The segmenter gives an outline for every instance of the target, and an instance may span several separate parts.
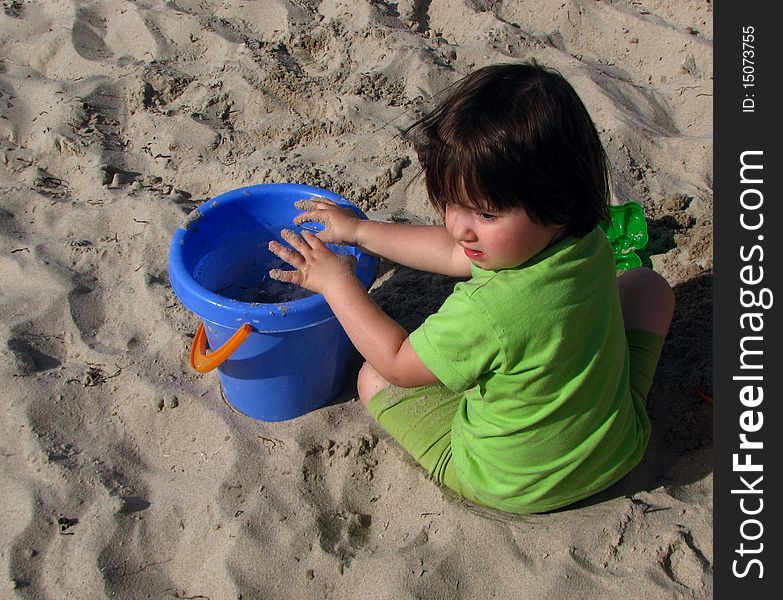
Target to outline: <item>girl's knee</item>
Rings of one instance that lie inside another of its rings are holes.
[[[382,389],[390,385],[377,371],[374,367],[365,361],[359,372],[357,382],[357,389],[360,402],[366,407],[374,396]]]
[[[659,274],[647,268],[638,268],[623,273],[618,279],[618,285],[624,321],[626,328],[647,330],[665,337],[670,327],[675,305],[675,298],[673,290],[666,280]]]

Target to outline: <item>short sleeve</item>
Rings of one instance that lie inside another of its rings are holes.
[[[491,370],[496,366],[500,353],[500,345],[496,335],[486,316],[485,311],[481,310],[463,284],[458,284],[453,292],[442,305],[438,312],[428,317],[423,324],[410,335],[410,343],[419,358],[436,377],[448,388],[456,392],[464,391],[474,386],[480,377]]]

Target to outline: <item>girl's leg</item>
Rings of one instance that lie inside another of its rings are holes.
[[[426,469],[432,479],[450,488],[465,497],[471,499],[471,495],[457,478],[451,459],[451,425],[462,397],[462,393],[452,392],[439,383],[427,386],[406,389],[393,386],[382,377],[369,363],[365,362],[359,373],[357,384],[360,402],[367,407],[369,413],[416,461]]]
[[[383,377],[367,362],[365,362],[359,372],[357,382],[357,389],[360,401],[366,408],[371,399],[381,390],[391,385]]]
[[[630,357],[630,384],[632,395],[639,411],[643,411],[661,353],[664,341],[671,323],[675,301],[672,289],[663,277],[649,269],[638,268],[623,273],[618,279],[618,286]]]
[[[644,330],[657,334],[662,338],[666,337],[671,324],[675,303],[674,293],[665,279],[657,273],[647,268],[637,268],[625,272],[618,277],[618,286],[623,316],[626,329]]]

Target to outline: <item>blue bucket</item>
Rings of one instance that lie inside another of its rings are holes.
[[[172,238],[169,255],[169,271],[171,286],[183,304],[202,320],[191,353],[191,365],[201,373],[217,369],[226,400],[238,411],[250,417],[265,421],[280,421],[294,418],[329,403],[344,387],[348,374],[352,344],[321,294],[302,297],[306,292],[297,286],[274,281],[267,277],[270,269],[283,267],[283,262],[268,250],[268,243],[273,240],[284,243],[280,235],[282,229],[298,230],[292,221],[300,211],[293,206],[297,200],[325,197],[353,210],[362,218],[367,218],[357,207],[335,193],[312,186],[281,183],[257,185],[236,189],[214,197],[193,211],[179,226]],[[366,290],[373,283],[379,260],[350,246],[329,246],[335,252],[356,257],[356,273]],[[319,228],[319,224],[305,225],[309,229]],[[214,351],[206,353],[207,344]]]

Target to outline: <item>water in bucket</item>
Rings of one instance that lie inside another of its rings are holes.
[[[173,235],[170,248],[170,276],[172,287],[182,302],[201,319],[203,330],[199,327],[190,361],[201,373],[216,368],[227,402],[241,412],[256,419],[275,421],[293,418],[326,404],[340,392],[347,378],[352,345],[322,296],[267,277],[269,270],[283,267],[282,261],[266,249],[270,240],[281,241],[280,230],[293,227],[293,219],[300,211],[293,206],[297,200],[319,197],[326,197],[363,215],[359,209],[337,194],[316,187],[292,184],[265,184],[234,190],[216,197],[201,206],[184,221]],[[332,250],[356,257],[356,273],[365,288],[369,288],[375,276],[378,260],[350,246],[334,246]],[[208,353],[202,348],[208,345],[212,352]]]
[[[296,285],[271,279],[268,274],[270,270],[288,267],[283,261],[269,251],[267,247],[270,240],[280,238],[272,235],[265,229],[251,230],[231,241],[205,254],[196,266],[193,273],[196,280],[206,288],[224,297],[251,303],[265,303],[270,304],[294,301],[313,295],[310,291]]]

